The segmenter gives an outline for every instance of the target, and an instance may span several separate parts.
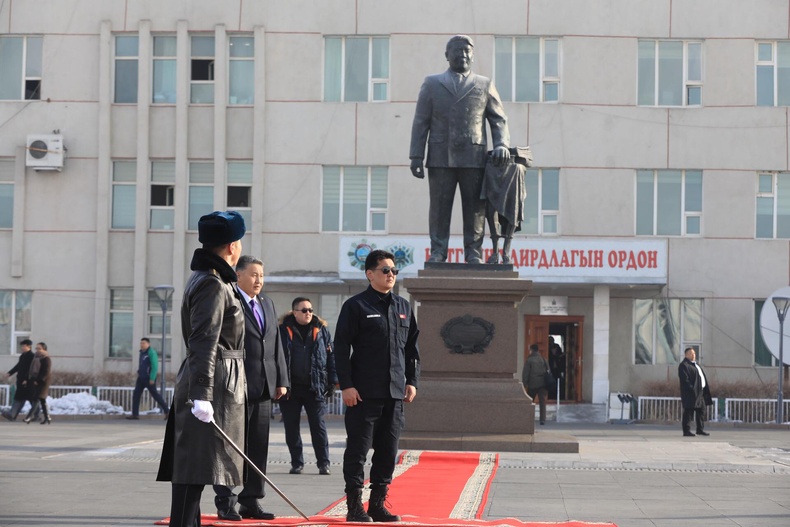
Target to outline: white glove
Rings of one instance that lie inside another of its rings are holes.
[[[194,400],[193,405],[191,411],[195,417],[204,422],[209,423],[213,421],[213,415],[214,413],[212,405],[210,401]]]

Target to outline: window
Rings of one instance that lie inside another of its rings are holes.
[[[112,207],[111,228],[116,229],[131,229],[135,228],[136,195],[136,174],[137,164],[133,161],[113,161],[112,188]]]
[[[524,220],[520,231],[525,234],[558,234],[559,200],[559,169],[535,169],[531,168],[526,170],[525,179],[525,184],[527,188],[527,196],[524,202]]]
[[[214,75],[215,53],[215,39],[211,36],[191,36],[191,89],[190,102],[197,104],[214,104]]]
[[[153,73],[152,96],[152,103],[174,104],[176,100],[176,36],[155,36],[153,40]]]
[[[324,97],[326,101],[362,102],[377,101],[387,101],[389,97],[389,37],[326,37],[325,42],[325,56]]]
[[[174,223],[174,197],[175,163],[171,161],[160,161],[151,163],[151,183],[150,206],[150,229],[155,230],[172,230]]]
[[[682,358],[683,350],[688,347],[694,347],[700,360],[702,360],[701,348],[702,340],[702,299],[676,299],[663,298],[659,299],[634,299],[635,364],[678,364]]]
[[[695,170],[638,170],[636,185],[636,235],[701,235],[702,186],[702,172]]]
[[[210,213],[214,210],[213,204],[214,200],[214,163],[189,163],[189,177],[188,230],[197,230],[200,217]]]
[[[782,42],[758,42],[756,46],[756,106],[790,106],[790,42],[784,41]]]
[[[22,36],[2,36],[0,40],[0,100],[41,100],[42,64],[42,37]]]
[[[19,350],[19,343],[26,338],[30,338],[32,322],[32,291],[0,290],[0,355],[18,354]]]
[[[246,37],[238,36],[229,38],[229,99],[228,103],[231,105],[252,105],[254,102],[254,37]]]
[[[127,289],[110,289],[110,298],[109,344],[108,355],[111,358],[131,358],[133,353],[132,345],[134,341],[133,328],[133,290],[129,288]]]
[[[15,162],[12,160],[0,160],[0,228],[13,228],[13,214],[14,182]]]
[[[765,366],[774,367],[778,366],[779,362],[773,355],[763,339],[762,335],[760,319],[765,300],[756,300],[754,304],[754,364],[758,366]]]
[[[495,39],[495,84],[502,100],[512,102],[557,102],[559,98],[560,40],[553,38],[519,37],[500,37]]]
[[[640,40],[638,46],[638,104],[648,106],[701,106],[702,74],[702,42]]]
[[[759,173],[757,177],[756,222],[756,238],[790,238],[790,173],[782,172],[780,173]]]
[[[138,53],[139,45],[137,36],[115,36],[115,90],[114,101],[117,103],[137,103],[138,97]]]
[[[385,232],[387,227],[388,176],[386,167],[326,166],[323,171],[322,230],[326,231],[355,232]]]
[[[160,360],[162,359],[162,310],[160,302],[156,293],[153,289],[148,291],[147,314],[147,335],[152,343],[151,345],[157,350]],[[171,313],[173,312],[172,299],[172,294],[168,300],[167,311],[165,318],[165,344],[168,357],[172,357],[171,318]]]
[[[252,181],[252,162],[229,162],[227,166],[227,199],[226,204],[227,210],[233,210],[239,212],[243,217],[248,229],[251,227],[251,203]]]

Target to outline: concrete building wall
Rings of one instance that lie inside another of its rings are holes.
[[[148,333],[147,290],[161,282],[175,285],[172,372],[183,354],[177,311],[197,235],[186,226],[189,162],[215,162],[215,207],[223,208],[226,161],[253,162],[253,212],[244,249],[264,259],[268,286],[283,314],[298,293],[325,300],[327,313],[364,283],[338,278],[338,263],[351,248],[341,245],[339,233],[322,232],[322,166],[385,166],[388,170],[387,236],[427,236],[427,182],[410,176],[408,152],[414,106],[422,78],[445,69],[444,47],[449,35],[466,32],[476,40],[475,73],[495,76],[495,37],[530,35],[560,40],[560,103],[505,103],[513,145],[532,145],[536,167],[560,169],[558,234],[538,238],[635,240],[636,169],[699,169],[703,171],[702,236],[668,237],[667,284],[651,288],[614,285],[610,288],[608,356],[595,349],[602,336],[594,321],[594,283],[540,284],[518,310],[521,315],[538,315],[540,294],[568,295],[570,316],[584,316],[582,399],[595,400],[594,358],[606,357],[610,390],[636,391],[647,381],[674,377],[674,365],[634,365],[634,298],[703,298],[705,322],[703,348],[707,369],[722,378],[762,379],[772,369],[754,366],[754,303],[789,281],[790,255],[787,239],[755,239],[757,172],[790,170],[788,107],[755,107],[755,42],[790,39],[787,1],[685,0],[529,0],[358,2],[348,0],[268,2],[69,0],[42,6],[16,0],[0,5],[0,35],[43,35],[41,101],[0,101],[0,161],[15,162],[14,227],[0,230],[0,290],[33,291],[32,338],[47,341],[60,369],[133,371],[133,360],[108,358],[110,289],[132,288],[134,299],[134,340]],[[702,107],[637,106],[637,47],[640,39],[689,39],[703,42]],[[389,36],[388,102],[324,102],[324,36]],[[227,106],[227,38],[240,34],[255,35],[255,105]],[[189,36],[198,32],[217,37],[215,105],[189,105]],[[153,35],[178,35],[178,100],[165,106],[149,102]],[[150,161],[175,161],[175,229],[169,233],[148,230]],[[114,38],[118,34],[140,36],[139,104],[114,104]],[[112,161],[138,161],[135,229],[110,229]],[[20,167],[27,134],[61,132],[68,150],[63,172],[38,172]],[[456,203],[451,233],[461,234],[460,205]],[[0,355],[0,368],[11,368],[17,357]],[[529,343],[521,337],[516,353]]]

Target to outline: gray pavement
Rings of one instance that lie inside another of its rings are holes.
[[[499,467],[492,485],[484,519],[513,517],[525,520],[553,522],[571,520],[612,522],[620,527],[731,526],[754,527],[790,527],[790,430],[786,427],[751,428],[709,424],[710,437],[681,438],[680,426],[550,423],[538,430],[537,434],[559,433],[576,437],[581,445],[577,454],[501,453]],[[164,424],[160,416],[131,422],[118,417],[99,418],[55,416],[51,425],[0,422],[0,526],[148,526],[169,514],[170,484],[155,482]],[[303,423],[307,465],[303,475],[289,475],[289,458],[281,423],[273,420],[268,475],[307,515],[315,514],[343,496],[341,464],[345,436],[341,418],[331,417],[329,423],[332,466],[331,476],[319,476],[309,444],[307,425]],[[279,515],[295,515],[273,491],[264,500],[265,508]],[[214,512],[212,489],[205,489],[202,504],[203,512]]]

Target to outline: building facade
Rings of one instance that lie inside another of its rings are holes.
[[[343,300],[366,285],[357,263],[370,246],[395,250],[405,277],[423,266],[427,242],[428,182],[410,176],[408,148],[416,97],[424,76],[445,70],[444,45],[453,34],[468,34],[475,40],[475,72],[493,78],[504,103],[513,146],[531,145],[536,163],[527,174],[526,222],[512,245],[519,277],[533,280],[533,292],[518,309],[523,332],[513,351],[522,358],[527,345],[554,337],[565,350],[561,399],[602,404],[613,390],[639,393],[645,382],[674,379],[684,346],[695,346],[710,375],[722,380],[775,383],[777,362],[762,343],[758,319],[764,301],[790,276],[790,2],[783,0],[517,0],[417,1],[329,0],[320,2],[67,0],[41,3],[6,0],[0,7],[0,368],[10,369],[22,338],[47,341],[59,370],[133,372],[138,338],[148,335],[159,349],[163,315],[152,287],[170,283],[176,288],[166,325],[169,372],[176,370],[184,355],[178,312],[201,214],[217,209],[239,210],[248,222],[243,251],[265,261],[266,286],[282,314],[295,296],[308,296],[331,327]],[[461,249],[459,205],[453,217],[453,247]]]

